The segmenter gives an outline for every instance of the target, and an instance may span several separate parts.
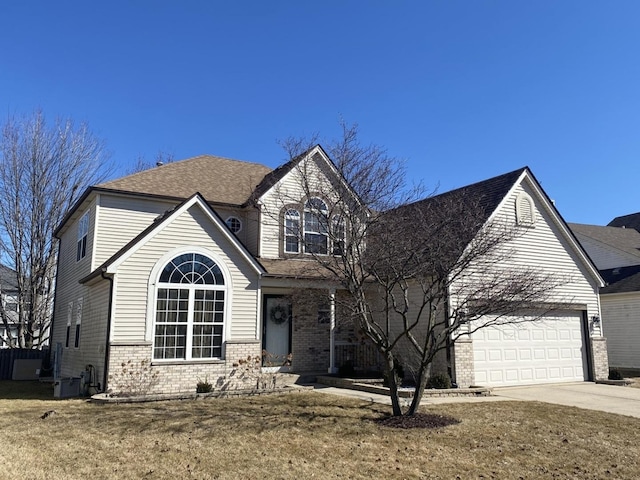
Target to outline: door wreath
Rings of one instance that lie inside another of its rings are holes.
[[[289,310],[287,306],[280,305],[276,305],[271,308],[270,313],[270,318],[273,323],[279,325],[285,323],[289,318],[289,314],[288,310]]]

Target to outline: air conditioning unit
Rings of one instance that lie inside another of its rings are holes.
[[[58,398],[60,399],[65,398],[80,397],[80,377],[69,377],[67,378],[62,378],[55,380],[54,385],[54,398]]]

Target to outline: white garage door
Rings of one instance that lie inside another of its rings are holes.
[[[557,382],[584,381],[587,373],[583,344],[581,312],[564,312],[560,314],[550,315],[539,321],[493,327],[482,328],[472,335],[474,354],[475,384],[483,386],[502,386]]]

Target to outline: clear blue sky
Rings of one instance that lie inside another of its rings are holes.
[[[386,146],[390,154],[407,159],[410,176],[444,191],[529,165],[567,221],[604,225],[616,216],[640,211],[640,1],[486,0],[394,1],[302,0],[208,1],[5,1],[0,2],[0,115],[29,113],[40,107],[50,119],[61,116],[87,122],[93,131],[105,140],[122,175],[141,155],[151,161],[160,150],[179,159],[206,153],[278,166],[286,157],[276,140],[316,132],[328,138],[337,136],[339,117],[359,124],[363,140]]]

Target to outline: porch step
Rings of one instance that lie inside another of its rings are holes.
[[[282,385],[309,385],[317,382],[315,381],[319,376],[326,375],[326,372],[311,372],[289,373],[280,373],[281,376],[278,382]]]

